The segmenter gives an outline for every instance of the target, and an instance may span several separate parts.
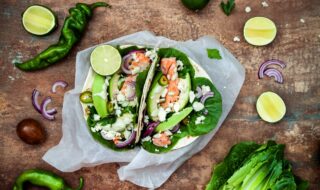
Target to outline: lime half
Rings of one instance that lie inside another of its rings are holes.
[[[57,25],[57,21],[55,16],[51,10],[43,6],[38,5],[35,5],[28,7],[24,12],[22,16],[22,23],[25,30],[32,34],[37,35],[45,35],[51,32]]]
[[[104,76],[113,74],[117,71],[118,71],[121,65],[122,59],[121,61],[121,56],[118,50],[115,48],[109,45],[101,45],[97,47],[92,51],[90,58],[91,65],[94,71],[99,74]]]
[[[284,102],[280,96],[273,92],[263,92],[259,97],[256,104],[257,111],[259,115],[263,120],[268,122],[273,123],[280,121],[284,116],[286,112],[286,107]]]
[[[244,30],[244,37],[246,41],[250,44],[258,46],[262,46],[266,45],[270,43],[274,40],[276,36],[277,30],[276,26],[273,21],[267,18],[263,17],[255,17],[250,19],[245,23]]]

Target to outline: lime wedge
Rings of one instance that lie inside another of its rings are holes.
[[[277,31],[277,29],[274,23],[274,22],[267,18],[263,17],[255,17],[250,19],[245,23],[244,30],[244,37],[246,41],[250,44],[258,46],[262,46],[266,45],[270,43],[275,39]]]
[[[101,45],[97,47],[92,51],[90,58],[91,65],[94,71],[99,74],[104,76],[111,75],[118,71],[121,65],[122,60],[119,51],[115,48],[109,45]]]
[[[280,121],[284,116],[286,112],[286,107],[284,102],[280,96],[273,92],[263,92],[259,97],[256,104],[257,111],[259,115],[263,120],[268,122],[273,123]]]
[[[24,12],[22,16],[22,23],[25,30],[32,34],[37,35],[45,35],[51,32],[57,26],[57,22],[56,17],[51,10],[43,6],[38,5],[35,5],[28,7]]]

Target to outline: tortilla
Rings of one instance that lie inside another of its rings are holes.
[[[144,108],[143,107],[145,104],[141,102],[145,102],[146,95],[144,94],[146,93],[150,83],[151,83],[151,80],[147,80],[149,76],[152,79],[154,73],[154,69],[157,61],[157,56],[154,61],[151,63],[149,68],[147,71],[147,76],[146,81],[150,81],[148,82],[144,82],[142,93],[140,98],[141,99],[137,101],[140,103],[136,106],[138,109],[137,113],[138,113],[137,119],[135,124],[133,125],[135,126],[134,130],[137,132],[136,135],[137,143],[139,139],[139,132],[138,128],[141,123],[141,119],[140,119]],[[82,92],[87,90],[91,90],[93,84],[95,73],[91,67],[90,66],[84,85],[82,89]],[[121,149],[125,150],[127,148],[118,148],[114,146],[110,146],[110,143],[105,142],[108,141],[112,141],[110,140],[106,140],[101,137],[97,132],[92,132],[87,122],[87,124],[90,132],[95,140],[104,145],[110,148],[115,149]],[[122,56],[133,50],[141,49],[145,49],[146,48],[142,46],[128,45],[122,45],[118,47],[118,49],[122,55]],[[83,116],[88,123],[88,119],[89,115],[86,109],[88,109],[88,106],[92,106],[92,104],[87,104],[83,103],[80,101],[82,108],[83,112]]]
[[[211,118],[203,124],[197,125],[192,126],[191,124],[187,126],[183,126],[180,128],[182,132],[180,134],[174,133],[171,139],[172,146],[168,145],[168,147],[159,147],[155,145],[149,140],[142,139],[141,142],[143,148],[148,151],[154,153],[161,153],[166,152],[177,149],[187,146],[192,143],[198,138],[202,135],[206,134],[213,130],[216,126],[221,115],[222,111],[222,99],[220,94],[214,86],[212,81],[209,76],[203,68],[193,60],[182,52],[172,48],[164,48],[168,51],[173,51],[168,53],[165,57],[177,57],[173,54],[178,53],[181,58],[187,61],[180,60],[184,62],[184,66],[186,61],[193,68],[189,72],[191,76],[192,85],[192,89],[194,92],[196,87],[195,85],[203,83],[210,86],[211,90],[215,94],[213,98],[208,99],[205,104],[208,102],[211,104],[207,107],[212,111],[208,114],[208,118],[210,116]],[[192,112],[188,115],[191,117],[191,122],[195,120],[197,114],[194,112]],[[164,58],[158,53],[159,59]],[[195,129],[199,126],[204,128],[202,129]],[[211,125],[208,128],[205,124]],[[140,130],[144,130],[141,127]],[[191,105],[188,103],[189,107]]]

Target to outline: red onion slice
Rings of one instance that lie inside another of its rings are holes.
[[[151,136],[151,135],[155,129],[160,123],[159,121],[157,122],[155,122],[149,123],[145,131],[142,136],[142,138],[149,136]]]
[[[136,131],[132,130],[132,132],[127,140],[123,141],[118,141],[117,145],[116,143],[115,146],[119,148],[123,148],[129,145],[135,140],[136,136]]]
[[[176,133],[180,128],[180,123],[179,123],[175,126],[174,127],[174,128],[170,130],[172,133]]]
[[[59,86],[63,88],[66,88],[68,85],[68,83],[64,81],[60,80],[56,81],[52,86],[51,91],[52,93],[56,93],[56,88]]]
[[[287,65],[283,62],[279,60],[273,59],[269,60],[268,60],[261,64],[259,68],[258,75],[259,79],[262,79],[264,77],[264,73],[266,69],[269,65],[277,65],[281,67],[281,68],[285,68],[286,66]]]
[[[129,65],[128,58],[125,59],[124,58],[121,66],[121,70],[126,74],[132,74],[132,72],[129,68]]]
[[[276,69],[273,68],[269,68],[265,70],[264,73],[266,76],[270,77],[274,77],[276,82],[281,83],[283,83],[283,77],[280,71]]]
[[[196,96],[197,98],[201,98],[202,94],[202,89],[198,86],[197,85],[196,92],[197,90]]]
[[[200,101],[203,105],[207,99],[214,96],[213,92],[207,92],[206,94],[201,97]]]
[[[37,112],[40,112],[38,113],[42,114],[40,104],[39,106],[38,98],[41,94],[40,93],[37,89],[34,89],[32,93],[32,103]],[[56,112],[58,111],[54,108],[51,109],[46,112],[51,115],[58,113]]]
[[[54,120],[55,118],[55,116],[54,115],[50,115],[47,111],[46,109],[48,104],[51,103],[52,100],[51,97],[46,97],[44,101],[42,102],[41,107],[41,112],[43,117],[49,120]]]

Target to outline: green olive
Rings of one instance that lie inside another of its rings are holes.
[[[114,111],[114,107],[112,103],[113,102],[109,102],[108,101],[107,106],[108,113],[113,113]]]
[[[159,80],[159,84],[162,86],[164,86],[168,85],[168,80],[166,76],[164,75],[163,74]]]
[[[85,91],[81,93],[80,96],[80,101],[83,103],[92,103],[93,101],[92,96],[92,92],[90,91]]]

